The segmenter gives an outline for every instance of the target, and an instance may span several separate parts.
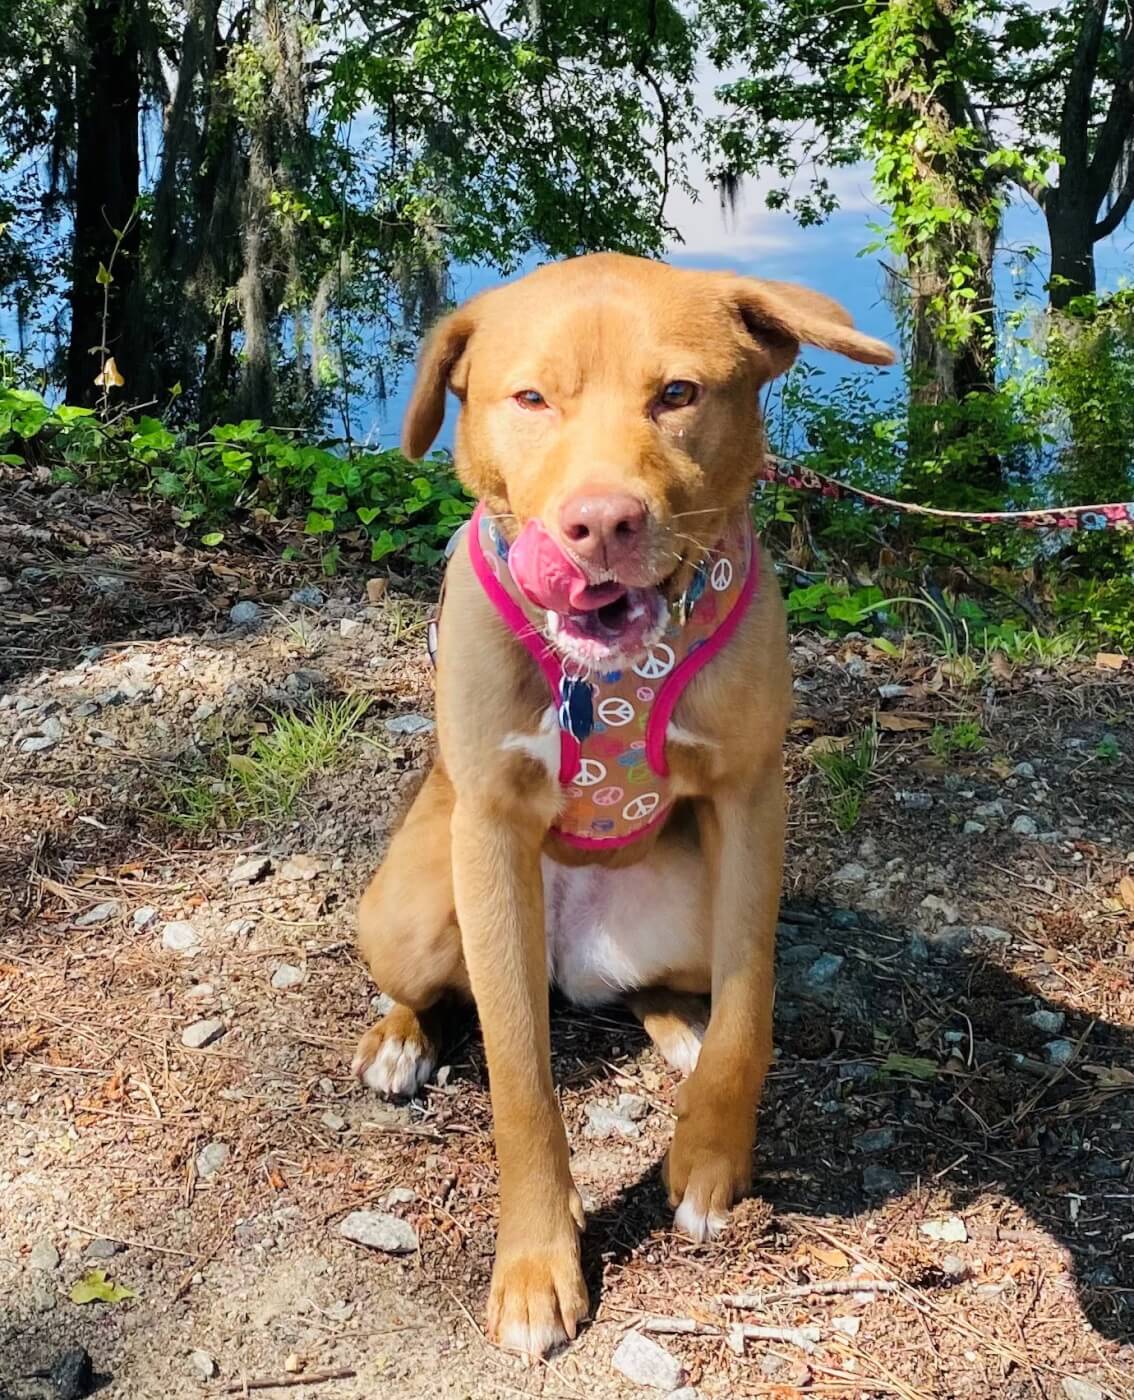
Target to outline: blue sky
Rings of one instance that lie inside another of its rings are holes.
[[[682,265],[727,268],[749,275],[801,282],[842,301],[863,330],[897,345],[895,317],[884,295],[883,257],[861,251],[877,240],[873,225],[886,221],[871,195],[869,166],[837,172],[834,182],[840,196],[840,209],[824,224],[802,230],[786,212],[767,210],[758,184],[747,186],[735,214],[725,218],[715,194],[696,170],[703,191],[699,199],[675,198],[670,209],[671,220],[683,238],[666,252],[669,260]],[[1008,208],[997,265],[999,301],[1006,308],[1017,305],[1017,297],[1041,310],[1048,255],[1044,216],[1034,207],[1020,200]],[[1099,288],[1105,292],[1134,279],[1134,231],[1129,223],[1096,249]],[[408,371],[398,382],[384,407],[374,405],[360,413],[355,427],[362,437],[386,443],[395,442],[411,383]],[[452,278],[458,301],[504,280],[488,269],[458,266]],[[809,348],[806,358],[836,376],[854,371],[847,361]],[[439,443],[451,443],[453,403]],[[1034,262],[1023,255],[1028,247],[1037,250]],[[878,380],[881,384],[897,373],[892,370]]]

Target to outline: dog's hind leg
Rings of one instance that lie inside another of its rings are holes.
[[[669,1065],[687,1076],[696,1068],[709,1017],[708,1001],[706,997],[660,988],[652,988],[631,993],[627,999],[627,1004]]]
[[[413,1095],[435,1070],[453,999],[471,999],[454,907],[450,850],[450,824],[454,794],[444,770],[436,764],[418,793],[383,862],[363,896],[359,906],[357,943],[378,988],[395,999],[394,1009],[361,1037],[352,1065],[353,1072],[368,1086],[386,1095]]]

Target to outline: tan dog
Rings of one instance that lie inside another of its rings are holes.
[[[791,701],[783,608],[770,561],[759,551],[760,585],[728,642],[685,688],[664,734],[673,802],[666,819],[626,847],[580,851],[552,831],[565,802],[556,709],[541,671],[495,609],[462,547],[451,561],[440,627],[437,707],[440,754],[360,905],[358,942],[376,983],[399,1004],[361,1039],[354,1068],[366,1084],[391,1095],[416,1092],[436,1065],[447,997],[474,998],[487,1051],[500,1177],[500,1220],[488,1320],[499,1343],[537,1356],[575,1332],[588,1307],[577,1236],[584,1222],[550,1070],[548,977],[573,999],[590,1003],[626,994],[663,1055],[686,1072],[664,1173],[677,1225],[698,1240],[713,1234],[749,1184],[758,1102],[772,1050],[773,950],[785,839],[781,747]],[[793,362],[802,341],[875,365],[892,362],[889,347],[858,332],[837,303],[800,287],[604,254],[553,265],[477,297],[444,319],[425,345],[403,432],[407,455],[423,455],[441,427],[447,388],[461,401],[455,451],[457,474],[509,542],[536,520],[586,578],[586,598],[614,598],[600,609],[544,619],[559,654],[627,665],[646,642],[635,617],[664,618],[729,527],[743,521],[763,444],[759,389]]]

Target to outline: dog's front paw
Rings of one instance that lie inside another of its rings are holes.
[[[677,1128],[662,1171],[671,1205],[675,1210],[675,1227],[699,1243],[715,1237],[725,1227],[732,1204],[747,1192],[751,1178],[751,1155],[756,1125],[735,1112],[715,1111],[707,1105],[690,1106],[693,1095],[687,1092],[679,1096]],[[681,1087],[685,1092],[693,1088],[692,1080]]]
[[[515,1248],[499,1246],[493,1274],[487,1315],[489,1335],[502,1347],[536,1360],[558,1345],[576,1336],[577,1326],[588,1315],[588,1296],[581,1268],[578,1229],[582,1214],[576,1195],[558,1233],[552,1239]]]
[[[386,1017],[362,1036],[352,1063],[352,1072],[368,1087],[386,1096],[397,1097],[411,1097],[426,1083],[436,1066],[437,1050],[415,1013],[406,1006],[396,1005]]]

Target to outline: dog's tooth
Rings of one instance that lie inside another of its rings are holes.
[[[554,611],[548,610],[546,614],[547,626],[549,633],[555,635],[558,633],[560,625],[560,617],[558,613]]]

